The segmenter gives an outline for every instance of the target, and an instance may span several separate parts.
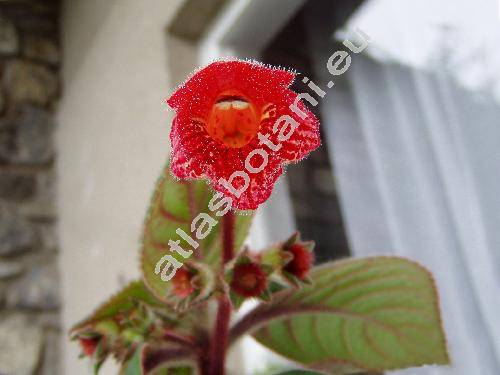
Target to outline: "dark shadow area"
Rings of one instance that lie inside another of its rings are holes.
[[[298,228],[305,239],[315,239],[317,263],[350,255],[349,247],[339,204],[334,178],[334,170],[328,156],[327,144],[323,140],[322,133],[322,146],[310,155],[307,159],[296,165],[290,166],[287,170],[288,181]],[[313,47],[317,48],[317,43],[311,43],[311,33],[321,26],[322,41],[321,46],[335,46],[332,36],[333,32],[342,26],[347,19],[363,1],[334,1],[320,0],[306,3],[303,8],[299,11],[265,49],[262,53],[262,58],[265,62],[273,65],[291,67],[299,72],[299,77],[294,84],[293,89],[298,92],[306,91],[306,87],[299,78],[304,75],[315,81],[312,59],[314,55]],[[312,109],[321,122],[320,104]],[[311,24],[315,24],[315,30],[311,30]]]

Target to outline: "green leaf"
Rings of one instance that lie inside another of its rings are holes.
[[[141,346],[136,349],[134,355],[129,360],[122,368],[120,375],[141,375],[145,374],[154,375],[190,375],[194,372],[191,367],[183,366],[166,367],[162,367],[152,370],[146,370],[143,366],[143,361],[147,355],[147,350],[145,346]]]
[[[142,373],[146,375],[189,375],[192,371],[192,367],[187,364],[192,362],[194,353],[187,348],[179,347],[156,345],[145,345],[141,352],[141,359]]]
[[[449,359],[440,318],[438,297],[432,275],[420,265],[405,259],[394,257],[376,257],[371,258],[334,262],[315,268],[312,273],[313,285],[305,286],[298,290],[278,292],[271,303],[260,305],[235,325],[231,333],[232,342],[247,331],[254,331],[254,337],[265,346],[286,357],[303,364],[312,369],[342,374],[360,371],[383,371],[432,364],[449,364]]]
[[[179,261],[184,263],[189,260],[205,263],[211,265],[218,265],[220,261],[222,244],[221,231],[221,217],[216,216],[217,212],[225,209],[225,205],[212,212],[207,205],[213,197],[213,192],[204,180],[176,180],[171,174],[167,164],[162,176],[158,181],[145,222],[141,255],[141,266],[144,280],[146,284],[155,295],[164,302],[170,303],[168,297],[172,282],[161,280],[160,274],[155,274],[155,266],[164,255],[172,255]],[[191,222],[201,213],[205,213],[217,221],[217,225],[213,227],[208,236],[200,241],[196,240],[196,236],[191,233]],[[235,247],[237,251],[241,248],[248,233],[252,218],[252,213],[238,213],[236,219]],[[185,259],[175,251],[170,251],[168,243],[170,239],[174,241],[180,240],[180,246],[186,251],[193,251],[190,257]],[[199,247],[195,249],[191,246],[176,233],[176,229],[181,229],[199,243]],[[222,198],[215,198],[214,203],[220,202]]]
[[[140,346],[135,352],[132,358],[126,363],[125,368],[123,372],[123,375],[142,375],[141,356],[142,349]]]

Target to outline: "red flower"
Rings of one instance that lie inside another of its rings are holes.
[[[192,294],[195,289],[192,283],[192,276],[191,272],[183,267],[183,268],[178,269],[175,275],[172,280],[173,284],[173,291],[176,296],[183,298],[185,298]]]
[[[284,270],[302,280],[307,276],[314,262],[314,254],[302,245],[298,244],[293,244],[285,250],[289,252],[293,255],[293,259],[284,267]]]
[[[166,101],[176,112],[170,135],[172,146],[171,172],[179,178],[208,178],[216,190],[233,199],[233,207],[240,209],[255,209],[270,196],[274,184],[283,171],[283,165],[300,160],[320,145],[318,125],[316,117],[297,99],[297,94],[288,88],[294,79],[295,73],[254,62],[234,60],[215,62],[197,72],[189,79]],[[244,172],[247,178],[235,172]]]
[[[245,297],[255,297],[260,295],[267,287],[267,279],[266,275],[260,266],[255,263],[244,263],[242,264],[236,264],[233,270],[233,277],[230,285],[233,291],[238,294]]]
[[[82,349],[84,354],[89,357],[92,357],[95,352],[95,351],[100,340],[100,339],[101,338],[98,337],[94,338],[81,338],[79,339],[79,343]]]

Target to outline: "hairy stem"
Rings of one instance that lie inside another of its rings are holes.
[[[235,216],[233,212],[229,211],[223,218],[223,230],[222,234],[223,238],[222,249],[222,261],[223,265],[231,260],[234,256],[234,246],[235,224]]]
[[[202,369],[202,373],[208,375],[224,375],[225,371],[225,360],[227,348],[229,340],[229,328],[232,309],[231,301],[226,293],[218,299],[218,308],[214,328],[212,334],[210,349],[209,366],[208,370]],[[223,274],[225,264],[231,260],[234,256],[234,245],[235,217],[233,212],[229,212],[223,217],[222,246],[222,251],[221,274]]]
[[[224,375],[225,371],[225,360],[227,347],[229,339],[229,325],[232,307],[229,298],[225,295],[219,298],[217,315],[210,348],[211,352],[210,369],[208,373],[210,375]]]

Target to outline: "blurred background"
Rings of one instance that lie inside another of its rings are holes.
[[[78,359],[78,346],[67,341],[67,329],[128,281],[138,277],[138,245],[142,222],[154,183],[169,152],[168,130],[172,115],[163,101],[192,70],[222,56],[250,58],[297,70],[324,88],[331,77],[325,66],[329,56],[342,47],[343,38],[356,39],[358,27],[371,37],[371,45],[361,54],[352,56],[352,65],[315,109],[322,122],[322,147],[302,163],[290,167],[252,227],[251,243],[256,247],[287,237],[296,228],[317,243],[318,262],[348,256],[395,254],[415,259],[433,271],[439,289],[452,366],[444,368],[428,367],[397,372],[406,375],[500,375],[500,52],[500,5],[497,0],[308,0],[0,0],[0,374],[90,374],[89,363]],[[231,373],[249,375],[281,361],[247,338],[232,352]],[[111,375],[117,371],[109,362],[102,372]],[[305,90],[299,78],[294,89]]]

